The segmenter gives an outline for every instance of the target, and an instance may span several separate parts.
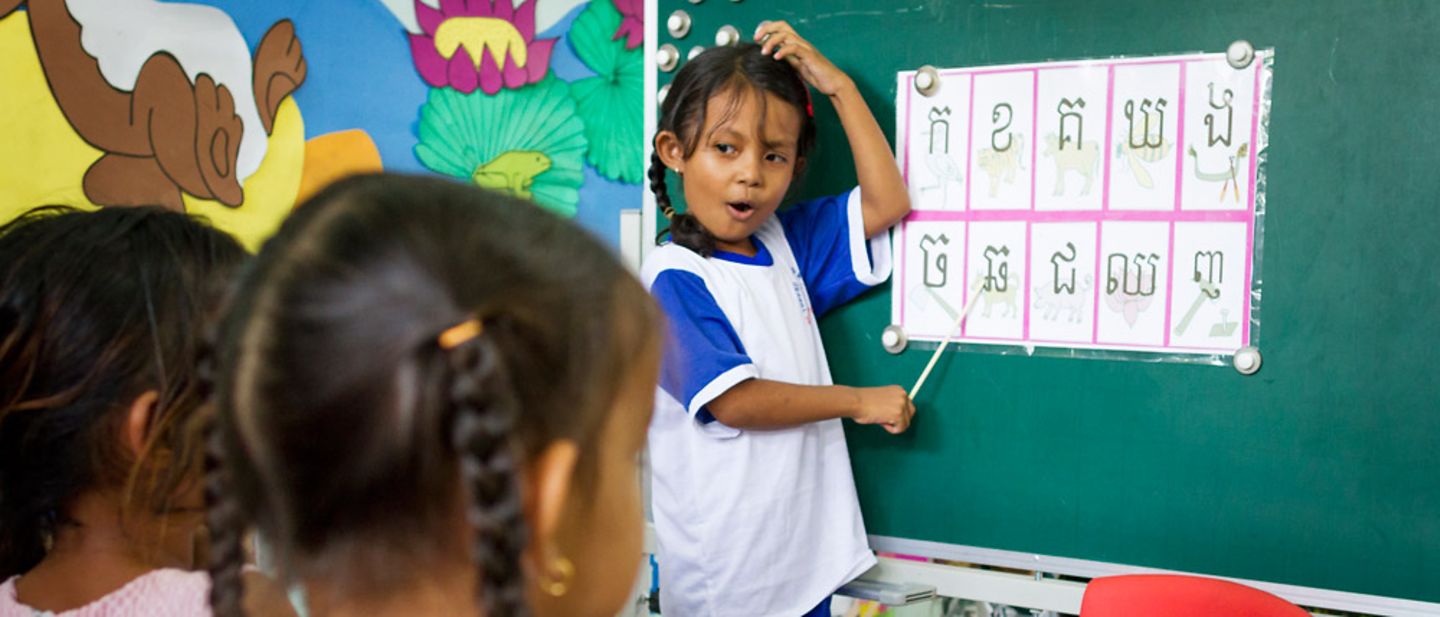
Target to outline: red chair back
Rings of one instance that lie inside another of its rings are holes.
[[[1281,598],[1267,592],[1229,581],[1194,576],[1147,574],[1114,576],[1094,579],[1087,586],[1083,596],[1080,617],[1310,617],[1308,612]]]

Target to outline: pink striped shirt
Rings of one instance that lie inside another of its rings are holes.
[[[208,602],[209,580],[204,572],[189,572],[176,569],[159,569],[138,577],[115,591],[85,606],[57,613],[33,609],[18,601],[15,584],[19,577],[13,577],[0,584],[0,617],[209,617],[211,613]]]

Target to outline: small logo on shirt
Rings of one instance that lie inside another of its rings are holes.
[[[803,313],[807,324],[813,323],[813,312],[810,306],[807,292],[802,281],[798,277],[792,281],[792,289],[796,297],[797,302]]]

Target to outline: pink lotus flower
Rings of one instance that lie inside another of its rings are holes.
[[[450,86],[463,93],[472,93],[477,87],[487,94],[496,94],[502,87],[512,89],[540,81],[546,75],[552,48],[558,39],[535,40],[535,10],[537,0],[528,0],[516,8],[510,0],[441,0],[439,10],[429,7],[420,0],[414,0],[417,17],[424,34],[410,34],[412,54],[417,70],[429,85],[436,87]]]
[[[1154,298],[1145,296],[1138,296],[1127,294],[1107,294],[1105,296],[1107,306],[1112,310],[1123,315],[1124,320],[1129,327],[1133,328],[1137,322],[1140,314],[1149,308]]]
[[[622,15],[622,22],[611,40],[618,40],[622,37],[626,37],[626,50],[633,49],[641,45],[643,41],[643,0],[613,0],[613,4]]]

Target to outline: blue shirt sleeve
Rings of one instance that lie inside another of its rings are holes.
[[[851,197],[858,199],[858,188],[845,193],[802,202],[777,215],[787,240],[798,264],[816,314],[822,315],[858,296],[875,283],[862,281],[857,276],[852,254],[859,246],[865,249],[864,264],[871,262],[870,247],[864,236],[864,227],[858,207],[851,208]]]
[[[670,335],[666,341],[660,379],[660,387],[677,400],[702,424],[713,422],[715,418],[704,406],[739,382],[758,376],[758,371],[746,353],[738,335],[699,276],[683,270],[665,270],[657,276],[651,286],[651,292],[665,312],[670,324]]]

